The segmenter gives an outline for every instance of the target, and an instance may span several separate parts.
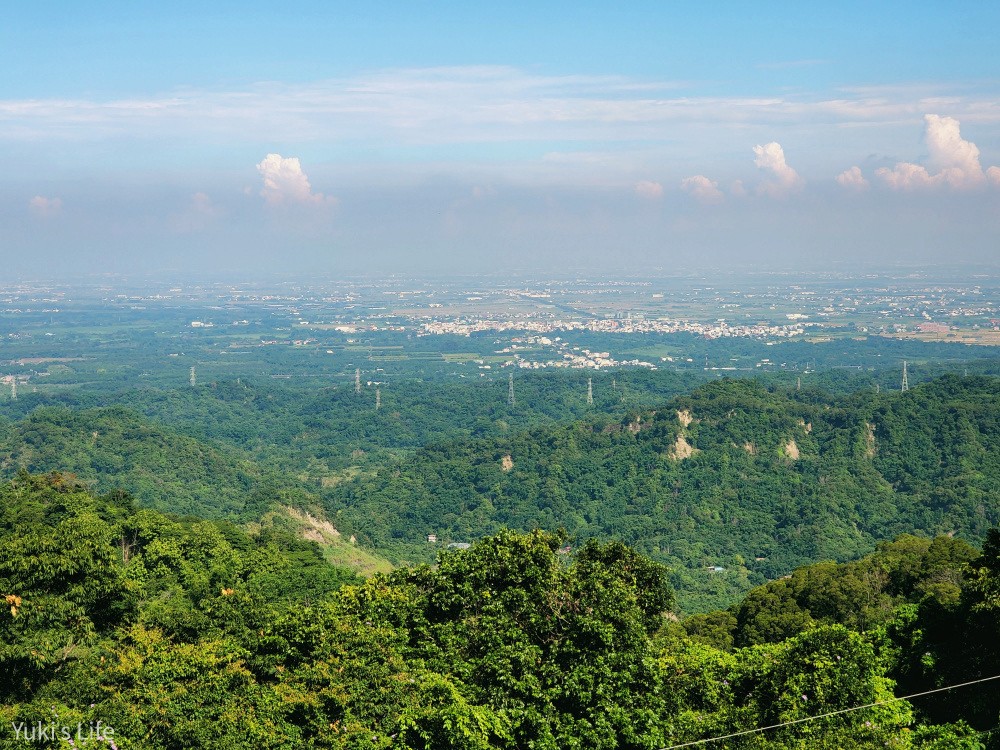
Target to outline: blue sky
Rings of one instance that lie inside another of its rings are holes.
[[[541,270],[697,269],[730,264],[817,267],[865,262],[997,261],[1000,233],[1000,61],[995,35],[1000,23],[998,3],[652,3],[508,3],[486,8],[469,3],[242,3],[54,2],[6,9],[0,34],[0,247],[9,276],[66,272],[473,271],[508,266]]]

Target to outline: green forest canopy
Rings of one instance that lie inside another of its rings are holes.
[[[463,551],[441,553],[436,566],[405,568],[361,582],[327,566],[312,543],[247,533],[225,522],[174,519],[151,510],[137,510],[127,495],[94,496],[65,475],[22,476],[0,489],[0,591],[0,717],[4,724],[110,725],[118,748],[516,748],[660,748],[873,703],[883,705],[732,740],[727,748],[821,747],[983,748],[997,719],[997,692],[989,687],[931,704],[892,700],[899,684],[911,689],[1000,672],[995,640],[1000,584],[1000,535],[991,530],[982,554],[957,540],[904,537],[853,565],[810,568],[731,610],[678,623],[668,615],[675,602],[666,568],[617,542],[590,542],[564,555],[564,536],[502,532]],[[873,604],[860,621],[854,602],[859,591]],[[828,601],[824,591],[844,592]],[[16,745],[9,732],[0,743]]]

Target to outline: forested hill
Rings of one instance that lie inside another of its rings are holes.
[[[75,410],[58,407],[38,408],[19,422],[0,426],[0,471],[9,478],[22,469],[34,472],[60,471],[74,473],[82,480],[95,481],[99,490],[125,489],[137,496],[143,504],[164,511],[210,518],[227,518],[235,520],[257,520],[271,505],[278,487],[289,484],[273,472],[268,472],[237,449],[193,438],[147,420],[123,407]]]
[[[993,498],[1000,484],[1000,381],[992,378],[947,376],[900,393],[862,393],[836,398],[821,392],[770,389],[748,379],[713,382],[656,410],[631,414],[621,421],[580,423],[539,429],[509,437],[433,445],[404,460],[333,488],[327,496],[328,511],[365,541],[400,558],[428,558],[434,551],[425,536],[436,534],[440,543],[472,541],[501,529],[565,528],[573,538],[617,538],[672,567],[682,607],[692,612],[730,603],[751,587],[812,561],[853,559],[873,549],[876,542],[905,532],[930,535],[954,532],[977,542],[1000,517]]]
[[[319,481],[357,462],[356,454],[401,453],[435,442],[495,436],[604,414],[617,419],[629,408],[648,408],[689,390],[706,376],[696,373],[622,371],[593,378],[594,404],[586,403],[588,378],[576,371],[517,373],[515,406],[509,406],[507,375],[481,380],[444,381],[394,380],[390,383],[363,382],[357,394],[353,382],[339,384],[263,378],[211,381],[192,387],[100,387],[90,384],[78,389],[22,393],[17,400],[0,398],[0,415],[16,423],[45,408],[79,411],[121,406],[162,427],[199,440],[235,447],[253,458],[290,473],[305,473]],[[376,388],[380,394],[380,410],[375,410]]]
[[[481,438],[440,441],[420,449],[360,451],[355,433],[333,418],[302,422],[283,432],[224,416],[227,403],[269,415],[275,400],[213,388],[177,396],[201,405],[218,403],[218,435],[190,435],[182,419],[168,425],[119,406],[91,409],[40,406],[15,422],[0,423],[0,471],[10,478],[20,470],[73,472],[102,491],[126,488],[144,505],[172,512],[250,522],[279,505],[322,509],[340,532],[399,561],[431,561],[440,545],[490,536],[505,527],[518,530],[566,528],[576,545],[587,538],[622,540],[670,567],[683,611],[693,612],[729,605],[752,587],[813,561],[855,559],[900,533],[957,533],[976,543],[1000,515],[992,500],[1000,486],[1000,379],[947,376],[899,393],[864,391],[845,396],[741,380],[715,380],[654,410],[634,411],[621,418],[599,409],[587,419],[516,430],[521,404],[510,410],[505,431],[490,427]],[[403,421],[385,406],[374,423]],[[505,423],[503,411],[490,406],[489,425]],[[334,414],[348,409],[315,397]],[[232,427],[242,440],[225,438]],[[150,406],[137,398],[136,409]]]
[[[948,695],[945,703],[903,701],[893,681],[917,689],[996,675],[997,586],[1000,581],[1000,535],[991,534],[982,553],[954,540],[898,540],[873,560],[819,574],[804,570],[787,592],[772,587],[745,603],[752,617],[722,613],[681,624],[668,614],[675,602],[664,568],[618,543],[589,543],[566,555],[557,534],[503,532],[460,552],[443,552],[435,565],[401,569],[363,581],[325,564],[318,547],[272,529],[250,534],[229,523],[170,518],[152,510],[137,510],[122,492],[97,498],[65,475],[22,476],[0,488],[0,718],[0,747],[117,747],[135,750],[196,747],[217,750],[438,750],[442,748],[585,748],[653,750],[738,734],[725,747],[760,750],[795,747],[982,750],[996,723],[996,693],[991,683]],[[828,581],[887,605],[876,629],[860,631],[848,600],[822,596]],[[970,649],[938,640],[941,624],[968,637]],[[881,574],[858,584],[856,572],[873,568]],[[731,649],[734,632],[746,647]]]

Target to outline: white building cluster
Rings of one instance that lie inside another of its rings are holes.
[[[587,331],[603,333],[664,334],[686,332],[714,339],[727,337],[786,338],[804,335],[806,328],[820,324],[798,321],[786,325],[763,324],[730,324],[724,320],[708,323],[677,320],[655,319],[599,319],[584,321],[569,320],[509,319],[486,318],[480,319],[464,319],[429,321],[421,324],[419,335],[433,335],[446,334],[470,336],[475,333],[522,331],[540,333],[553,333],[573,331]]]

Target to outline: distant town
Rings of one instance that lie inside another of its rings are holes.
[[[864,341],[874,339],[987,346],[1000,345],[1000,286],[991,273],[955,275],[929,271],[896,275],[766,274],[636,279],[506,279],[483,277],[414,280],[353,278],[259,283],[189,282],[103,278],[63,285],[24,282],[0,288],[0,330],[9,358],[0,376],[13,395],[21,390],[114,377],[150,377],[164,358],[173,363],[179,383],[193,377],[239,377],[242,373],[286,377],[332,377],[351,382],[359,369],[366,383],[381,384],[398,377],[492,377],[505,368],[537,370],[551,368],[605,370],[614,368],[731,370],[810,369],[816,349],[788,348],[780,344]],[[872,352],[867,360],[826,357],[827,367],[876,367],[881,353]]]

